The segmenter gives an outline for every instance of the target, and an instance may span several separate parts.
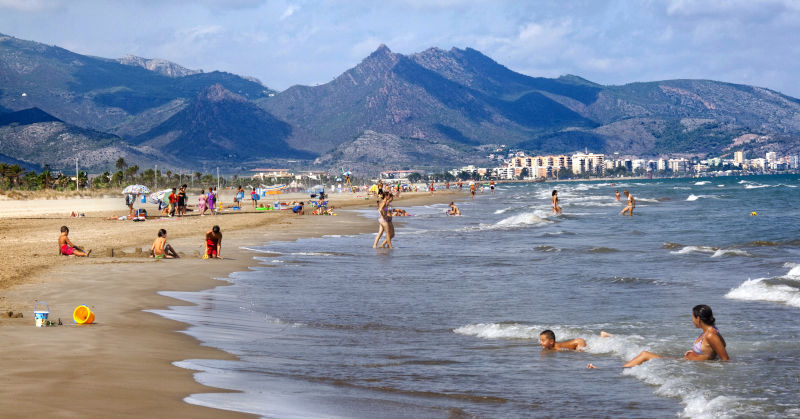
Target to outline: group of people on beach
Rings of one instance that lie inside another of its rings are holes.
[[[149,252],[151,257],[157,259],[166,259],[179,258],[180,256],[171,245],[167,243],[167,231],[163,228],[158,230],[157,237],[154,241]],[[221,252],[222,234],[219,226],[215,225],[206,233],[203,246],[204,250],[203,259],[214,258],[221,258]],[[69,228],[63,225],[60,230],[61,232],[58,238],[58,254],[65,256],[73,256],[86,257],[90,256],[92,250],[85,251],[71,242],[69,238]]]
[[[721,360],[727,362],[730,358],[726,348],[726,342],[715,325],[715,319],[711,308],[707,305],[701,304],[693,307],[691,317],[694,327],[703,331],[695,341],[691,349],[685,352],[681,359],[693,361]],[[567,341],[557,342],[554,332],[550,330],[545,330],[539,334],[540,346],[545,350],[569,350],[580,351],[586,347],[586,341],[582,338],[571,339]],[[663,358],[670,359],[678,359],[647,351],[643,351],[622,366],[626,368],[634,367],[650,360]],[[601,330],[601,338],[609,338],[614,336]],[[593,364],[589,363],[586,367],[591,369],[596,368]]]

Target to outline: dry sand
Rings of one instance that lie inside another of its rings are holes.
[[[216,216],[151,219],[141,222],[105,220],[107,216],[124,214],[127,210],[120,197],[42,201],[0,201],[0,249],[5,258],[0,266],[0,328],[4,337],[0,346],[0,365],[6,376],[0,395],[0,410],[4,417],[78,416],[99,417],[117,416],[198,417],[244,416],[237,413],[189,405],[181,400],[191,393],[217,391],[194,382],[191,371],[172,366],[172,362],[193,358],[231,359],[231,354],[199,345],[194,339],[178,332],[185,325],[142,310],[163,308],[186,303],[156,294],[160,291],[188,291],[205,289],[227,283],[216,279],[251,266],[254,254],[243,247],[279,240],[335,234],[371,232],[377,228],[372,221],[346,211],[337,216],[297,216],[288,211],[257,212],[249,208]],[[160,227],[168,230],[168,241],[185,257],[175,260],[154,260],[144,256]],[[94,249],[91,258],[57,256],[56,241],[61,224],[70,226],[70,238],[75,244]],[[223,232],[222,260],[200,260],[204,232],[217,223]],[[432,197],[426,193],[404,194],[394,205],[398,207],[450,201],[467,193],[439,192]],[[64,326],[35,328],[32,307],[37,300],[49,303],[51,321],[61,319]],[[376,201],[352,195],[334,195],[329,201],[338,208],[372,207]],[[71,311],[80,304],[87,304],[96,314],[95,324],[87,326],[73,325]],[[8,318],[7,312],[23,313],[24,318]],[[87,214],[79,218],[68,217],[73,210]],[[283,202],[293,197],[281,196]]]

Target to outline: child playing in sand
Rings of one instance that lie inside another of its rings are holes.
[[[154,257],[155,259],[172,258],[179,258],[179,256],[171,245],[167,244],[166,241],[167,233],[165,229],[159,229],[158,236],[155,240],[151,248],[151,257]]]
[[[221,258],[221,245],[222,235],[220,231],[220,227],[215,224],[211,230],[206,233],[205,240],[205,247],[206,249],[204,258]]]
[[[67,226],[61,226],[61,233],[58,239],[59,255],[64,255],[71,256],[71,255],[88,257],[91,252],[91,248],[87,253],[83,251],[72,243],[68,237],[69,231]]]

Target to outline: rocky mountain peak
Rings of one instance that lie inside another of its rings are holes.
[[[125,57],[115,60],[121,64],[139,67],[170,77],[182,77],[194,74],[203,73],[203,70],[196,70],[188,69],[177,64],[163,59],[151,59],[130,55],[123,56]]]
[[[244,102],[249,102],[245,98],[230,91],[220,84],[215,84],[202,90],[198,96],[198,99],[202,101],[217,102],[227,101]]]

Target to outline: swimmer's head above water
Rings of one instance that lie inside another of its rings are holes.
[[[539,338],[539,342],[542,348],[548,350],[555,349],[556,341],[555,335],[553,331],[548,329],[540,333]]]

